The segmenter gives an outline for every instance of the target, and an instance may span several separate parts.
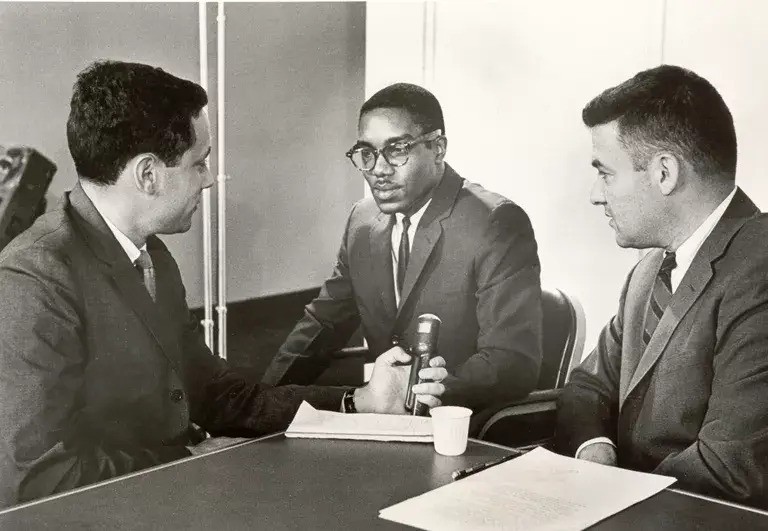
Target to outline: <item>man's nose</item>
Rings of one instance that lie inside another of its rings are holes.
[[[203,182],[203,188],[205,189],[209,188],[214,184],[215,180],[212,173],[210,169],[206,169],[206,173],[205,178]]]
[[[377,176],[382,175],[390,175],[394,172],[394,168],[386,159],[383,153],[379,152],[376,157],[373,169],[372,167],[371,172],[372,173]]]
[[[605,203],[604,183],[603,183],[602,179],[598,178],[593,185],[589,197],[591,204],[596,205],[600,205]]]

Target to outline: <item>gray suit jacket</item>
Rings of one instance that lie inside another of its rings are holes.
[[[719,223],[705,241],[682,280],[647,347],[643,348],[644,319],[663,252],[657,249],[643,258],[629,275],[620,300],[618,312],[602,332],[596,348],[573,373],[558,406],[558,449],[571,455],[583,441],[605,435],[617,443],[619,466],[676,477],[682,488],[768,507],[768,296],[768,216],[759,216],[756,206],[739,190]]]
[[[210,431],[225,433],[229,430],[255,435],[285,429],[303,398],[320,408],[339,409],[343,389],[286,387],[266,390],[233,374],[223,361],[209,352],[186,306],[184,289],[177,265],[162,242],[153,236],[146,242],[156,270],[157,304],[150,298],[141,277],[79,185],[66,198],[63,207],[40,218],[31,229],[19,236],[0,254],[0,432],[0,507],[70,489],[186,456],[190,420]]]
[[[414,335],[418,315],[431,312],[442,319],[438,349],[452,375],[444,382],[448,389],[442,401],[477,408],[499,400],[522,397],[536,386],[541,357],[540,268],[534,234],[528,217],[518,205],[462,178],[448,166],[416,230],[399,307],[395,303],[391,250],[391,233],[393,216],[382,214],[372,198],[362,199],[351,211],[333,273],[280,349],[264,377],[265,383],[276,384],[313,382],[329,364],[331,352],[344,346],[360,322],[373,356],[390,349],[394,340],[407,344]]]

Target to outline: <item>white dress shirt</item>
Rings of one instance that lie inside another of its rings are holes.
[[[671,277],[672,293],[676,290],[699,250],[705,241],[722,217],[725,211],[730,204],[736,192],[735,188],[707,218],[687,240],[680,245],[676,251],[676,266],[671,273]]]
[[[403,227],[403,222],[404,214],[400,213],[395,213],[396,221],[392,229],[391,238],[391,251],[393,267],[393,282],[395,293],[396,304],[399,308],[400,302],[400,295],[397,283],[398,259],[398,253]],[[411,223],[408,230],[409,244],[409,253],[412,249],[417,227],[427,208],[431,201],[431,197],[419,210],[410,216]]]
[[[676,266],[671,273],[671,278],[672,294],[676,291],[699,250],[705,241],[722,217],[725,211],[730,204],[736,192],[736,187],[731,192],[691,235],[688,239],[679,246],[675,253]],[[586,441],[580,445],[575,454],[576,459],[584,448],[592,444],[599,443],[606,443],[616,447],[615,443],[606,437],[598,437]]]
[[[146,242],[141,249],[137,248],[133,242],[113,224],[110,220],[99,207],[97,200],[89,194],[86,186],[82,186],[83,190],[105,222],[131,261],[132,265],[138,259],[142,250],[146,250]]]

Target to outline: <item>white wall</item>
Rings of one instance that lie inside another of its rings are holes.
[[[227,22],[227,173],[232,177],[228,184],[229,299],[233,301],[318,286],[331,269],[349,207],[363,194],[357,173],[349,167],[343,154],[356,137],[356,111],[364,95],[365,5],[360,3],[227,3]],[[0,145],[15,142],[29,144],[53,160],[59,168],[50,189],[50,203],[74,184],[76,176],[66,145],[65,126],[75,74],[96,58],[108,58],[146,62],[195,81],[199,79],[198,3],[178,3],[0,3]],[[202,265],[201,224],[198,218],[189,233],[166,239],[182,269],[191,307],[202,305]],[[216,129],[216,63],[215,4],[209,4],[210,97],[214,136]],[[212,167],[216,168],[215,146]]]
[[[664,53],[664,62],[690,68],[713,83],[727,103],[734,117],[739,147],[738,153],[737,182],[764,211],[768,206],[768,173],[765,156],[768,140],[768,4],[759,0],[668,0]]]
[[[519,2],[446,2],[436,4],[433,11],[423,4],[370,4],[368,14],[366,93],[398,79],[425,84],[442,102],[449,141],[447,161],[462,175],[518,202],[530,215],[540,248],[543,284],[561,289],[579,298],[587,314],[587,347],[591,349],[599,331],[616,309],[620,288],[638,253],[619,249],[601,209],[589,205],[588,196],[595,174],[591,166],[590,136],[581,123],[581,107],[601,90],[661,61],[662,2],[620,3],[611,0]],[[404,19],[416,31],[391,38],[387,31],[397,19]],[[410,58],[410,65],[399,71],[391,57]],[[411,55],[386,53],[399,40],[394,51],[411,50]]]
[[[228,301],[235,301],[317,287],[331,272],[349,210],[363,194],[360,174],[350,166],[343,153],[356,141],[356,112],[364,97],[365,4],[361,3],[226,3],[226,172],[231,178],[227,183]],[[216,6],[209,5],[209,60],[212,127],[216,130]],[[202,278],[200,256],[180,244],[173,252],[185,255],[184,264],[195,267],[195,274]],[[193,300],[201,301],[199,280]],[[188,235],[175,238],[187,242]]]

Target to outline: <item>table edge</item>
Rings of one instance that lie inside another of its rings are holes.
[[[679,494],[708,501],[719,504],[756,513],[761,515],[768,516],[768,511],[730,501],[709,496],[697,493],[691,492],[676,488],[668,487],[664,490],[666,490]]]
[[[32,506],[86,491],[142,475],[190,461],[234,449],[249,444],[279,436],[284,434],[284,432],[279,432],[236,443],[221,449],[198,455],[193,455],[166,463],[126,474],[66,491],[19,504],[4,509],[0,509],[0,516],[17,510],[28,508]]]

